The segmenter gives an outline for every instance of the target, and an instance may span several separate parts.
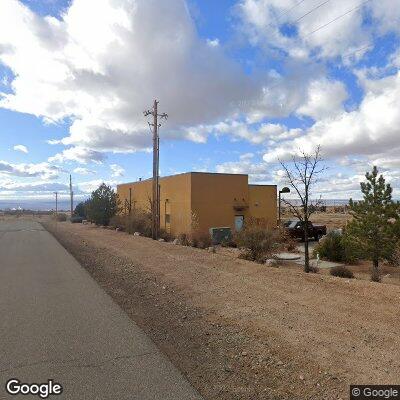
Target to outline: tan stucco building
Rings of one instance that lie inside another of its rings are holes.
[[[230,174],[190,172],[177,175],[160,178],[160,225],[170,233],[174,235],[196,231],[201,232],[208,232],[211,227],[229,227],[234,231],[240,228],[243,223],[247,218],[252,217],[265,220],[271,227],[275,227],[277,223],[277,185],[248,185],[248,175],[242,174]],[[152,193],[152,179],[118,185],[117,190],[122,206],[126,208],[131,204],[132,209],[150,210],[150,201]]]

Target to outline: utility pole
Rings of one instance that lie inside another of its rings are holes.
[[[72,177],[70,173],[70,215],[72,219],[73,213],[73,198],[72,181]]]
[[[153,170],[152,193],[152,238],[156,241],[158,238],[160,226],[160,202],[159,179],[159,127],[162,125],[158,123],[158,117],[162,118],[167,119],[168,115],[166,113],[160,114],[158,112],[158,101],[154,99],[154,104],[151,110],[144,111],[144,116],[153,115],[153,123],[149,122],[149,126],[153,128],[152,130],[153,138]]]
[[[58,219],[58,192],[54,192],[56,201],[56,210],[55,208],[56,216],[56,222]]]
[[[129,215],[131,214],[132,208],[132,188],[129,188]]]

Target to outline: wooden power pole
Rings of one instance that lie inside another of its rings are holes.
[[[70,215],[72,219],[73,213],[73,198],[72,181],[72,177],[70,174]]]
[[[56,217],[56,221],[58,218],[57,219],[58,215],[58,192],[54,192],[55,196],[55,201],[56,201],[55,206],[56,208],[55,207]]]
[[[149,121],[149,126],[152,127],[153,141],[153,170],[152,193],[152,239],[157,240],[159,236],[160,224],[160,201],[159,178],[159,127],[161,126],[158,122],[158,117],[166,119],[168,117],[166,113],[160,114],[158,112],[158,101],[154,99],[154,104],[152,109],[144,112],[144,116],[153,115],[153,121],[151,124]]]

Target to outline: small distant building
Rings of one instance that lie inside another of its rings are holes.
[[[173,235],[177,235],[181,233],[202,232],[207,233],[211,227],[229,227],[234,231],[240,230],[247,218],[251,217],[263,220],[273,228],[277,223],[277,185],[254,185],[248,183],[248,174],[230,174],[214,173],[190,172],[181,174],[160,178],[160,226]],[[129,208],[150,211],[151,207],[152,187],[152,179],[118,185],[117,190],[123,208],[127,213]]]

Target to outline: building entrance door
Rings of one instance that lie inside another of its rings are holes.
[[[243,228],[244,220],[244,216],[242,215],[239,215],[235,216],[235,231],[239,231]]]

